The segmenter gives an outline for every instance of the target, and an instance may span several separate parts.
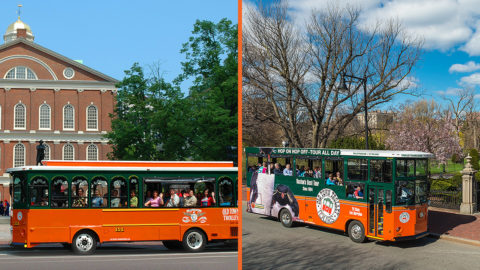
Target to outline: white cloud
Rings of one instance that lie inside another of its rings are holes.
[[[470,61],[464,64],[454,64],[449,68],[449,72],[451,73],[456,72],[472,72],[480,69],[480,64],[478,64],[473,61]]]
[[[474,73],[468,76],[462,77],[460,80],[460,85],[464,85],[471,86],[480,85],[480,73]]]
[[[462,91],[462,89],[461,88],[448,88],[444,91],[436,91],[437,94],[444,96],[455,96],[460,92],[458,91]]]
[[[289,2],[291,6],[290,14],[296,25],[303,25],[310,16],[314,9],[320,11],[324,10],[331,4],[341,7],[347,5],[361,8],[363,10],[359,19],[363,29],[367,29],[375,25],[379,21],[390,19],[398,19],[405,27],[407,34],[424,38],[425,42],[424,46],[428,49],[438,49],[444,51],[459,48],[471,55],[480,55],[480,6],[478,0],[339,0],[335,1],[331,0],[298,0]]]

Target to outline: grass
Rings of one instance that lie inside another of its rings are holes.
[[[452,161],[448,161],[447,165],[445,168],[445,172],[448,173],[453,173],[460,172],[462,169],[463,171],[464,166],[463,162],[461,163],[453,163]],[[443,171],[443,165],[437,165],[432,162],[431,164],[430,162],[430,168],[431,174],[435,174],[442,173]]]

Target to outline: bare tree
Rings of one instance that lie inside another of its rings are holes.
[[[448,102],[448,107],[447,112],[452,114],[454,118],[454,123],[457,135],[460,135],[460,131],[463,124],[467,118],[467,114],[474,111],[475,103],[474,97],[475,93],[473,89],[464,88],[459,90],[456,95],[452,97],[448,97],[444,96],[443,98]]]
[[[325,147],[328,140],[341,135],[346,126],[354,119],[356,115],[363,112],[363,105],[366,97],[369,109],[391,100],[396,94],[409,92],[410,86],[406,79],[420,56],[422,41],[408,38],[399,23],[392,21],[377,25],[371,29],[361,29],[359,22],[359,10],[351,7],[341,8],[333,6],[322,12],[315,11],[302,30],[294,26],[288,12],[288,5],[285,1],[279,0],[267,6],[259,4],[258,11],[251,11],[244,17],[243,44],[243,64],[244,96],[262,98],[272,105],[273,115],[269,120],[281,127],[292,146],[303,147],[308,144],[312,147]],[[349,90],[340,90],[338,84],[344,74],[368,79],[367,97],[363,95],[363,81],[349,81]],[[297,128],[307,122],[311,130],[309,138],[303,139]]]

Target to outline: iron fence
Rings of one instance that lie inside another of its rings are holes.
[[[455,209],[459,209],[462,201],[462,192],[460,191],[456,191],[434,190],[430,190],[429,198],[430,204],[431,206],[441,208]]]

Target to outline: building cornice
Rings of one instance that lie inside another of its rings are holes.
[[[70,65],[78,68],[93,74],[107,81],[114,83],[116,83],[119,81],[107,75],[93,69],[89,67],[64,56],[44,47],[33,42],[27,40],[23,38],[19,38],[15,40],[10,42],[0,45],[0,50],[3,50],[7,48],[15,45],[19,43],[22,43],[26,45],[34,48],[40,51],[50,55],[67,63]]]
[[[20,141],[35,142],[42,140],[47,143],[53,142],[54,143],[68,142],[79,143],[100,143],[104,144],[108,143],[108,139],[103,137],[106,133],[105,131],[101,132],[89,133],[67,132],[38,132],[32,133],[28,131],[19,132],[13,131],[6,132],[0,131],[0,141],[5,142],[16,142]]]
[[[53,90],[79,90],[83,91],[94,90],[103,92],[108,91],[116,92],[117,90],[114,83],[109,82],[87,81],[78,81],[72,80],[66,81],[60,80],[56,81],[48,80],[20,80],[4,79],[0,79],[0,87],[6,90],[15,89],[22,89]]]

